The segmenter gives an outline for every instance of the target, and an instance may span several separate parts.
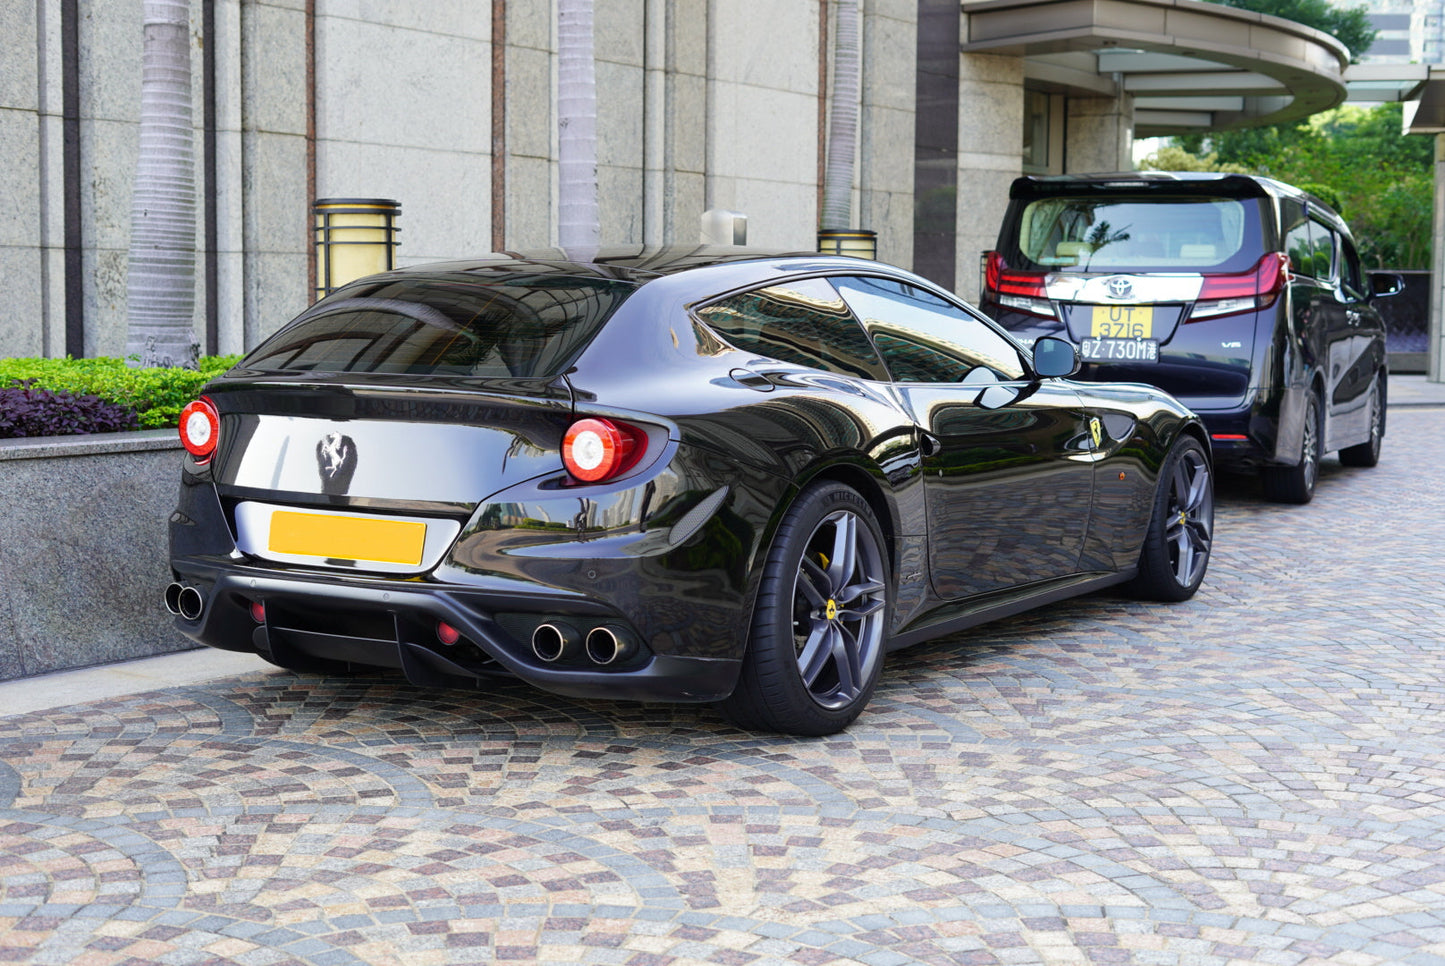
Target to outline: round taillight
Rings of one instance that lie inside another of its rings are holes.
[[[637,447],[637,436],[629,428],[620,426],[610,420],[598,418],[584,418],[572,424],[564,436],[562,448],[563,461],[569,473],[582,482],[596,482],[605,480],[623,471],[635,462],[634,451]]]
[[[179,434],[184,447],[196,458],[201,461],[209,459],[217,445],[219,430],[219,415],[215,407],[209,399],[204,396],[184,406],[179,421]]]

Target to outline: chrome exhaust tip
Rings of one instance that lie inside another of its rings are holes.
[[[176,616],[180,615],[179,597],[184,587],[178,582],[171,582],[165,589],[163,598],[165,607],[169,614]]]
[[[591,630],[586,637],[585,645],[587,657],[596,665],[603,666],[611,664],[630,656],[636,648],[631,636],[621,628],[610,625],[601,625]]]
[[[553,663],[574,652],[580,641],[579,632],[572,626],[562,622],[549,622],[539,625],[534,631],[531,638],[532,651],[537,658],[547,663]]]
[[[186,586],[181,588],[176,597],[176,604],[179,615],[186,620],[191,621],[199,620],[204,610],[204,599],[194,587]]]

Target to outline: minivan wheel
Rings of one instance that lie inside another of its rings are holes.
[[[1315,488],[1321,456],[1320,448],[1322,440],[1320,421],[1320,409],[1317,396],[1312,392],[1307,396],[1299,462],[1295,465],[1284,467],[1277,466],[1265,467],[1262,473],[1264,493],[1268,500],[1282,503],[1305,504],[1311,501]]]
[[[1386,406],[1383,374],[1372,385],[1369,398],[1370,414],[1370,436],[1368,441],[1339,450],[1339,459],[1345,466],[1366,468],[1373,467],[1378,463],[1385,431],[1385,416]]]

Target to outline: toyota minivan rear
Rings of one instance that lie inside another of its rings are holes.
[[[1317,198],[1271,179],[1232,174],[1141,172],[1016,179],[995,251],[987,253],[980,308],[1027,342],[1048,334],[1075,342],[1085,365],[1080,378],[1149,383],[1170,392],[1205,418],[1221,465],[1262,470],[1270,497],[1296,503],[1310,499],[1321,453],[1339,449],[1345,462],[1373,464],[1383,435],[1386,368],[1383,330],[1346,224]]]

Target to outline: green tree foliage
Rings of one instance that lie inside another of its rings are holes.
[[[1222,4],[1258,13],[1276,16],[1309,26],[1334,36],[1350,51],[1352,59],[1356,60],[1368,51],[1375,38],[1376,32],[1371,26],[1366,8],[1362,6],[1345,9],[1335,7],[1326,0],[1212,0]]]
[[[1434,187],[1432,138],[1403,135],[1401,105],[1393,103],[1367,108],[1347,106],[1313,116],[1307,123],[1175,138],[1173,142],[1201,163],[1210,158],[1216,165],[1237,165],[1252,173],[1263,174],[1308,190],[1337,209],[1349,221],[1367,268],[1418,269],[1429,268]]]

